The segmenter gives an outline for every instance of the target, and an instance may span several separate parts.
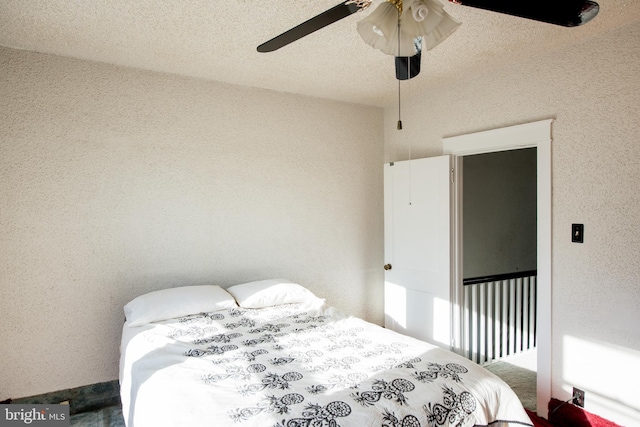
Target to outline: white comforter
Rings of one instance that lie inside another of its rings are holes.
[[[472,362],[455,354],[352,317],[344,317],[329,307],[311,308],[299,304],[257,309],[232,309],[200,314],[136,327],[124,326],[121,353],[121,395],[125,420],[128,427],[194,426],[275,427],[360,427],[371,426],[392,427],[532,425],[517,397],[500,379]]]

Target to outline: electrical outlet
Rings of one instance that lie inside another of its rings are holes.
[[[585,392],[575,387],[573,389],[573,404],[579,407],[584,408]]]

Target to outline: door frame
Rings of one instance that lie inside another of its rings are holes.
[[[462,158],[466,155],[478,154],[527,148],[537,147],[537,382],[537,414],[546,418],[548,414],[547,405],[551,397],[551,371],[552,351],[551,342],[552,236],[552,196],[551,163],[552,124],[554,119],[548,119],[539,121],[502,128],[445,138],[442,139],[443,153],[453,156],[452,178],[453,182],[453,193],[451,198],[452,226],[451,258],[452,346],[454,350],[459,350],[462,336],[461,323],[463,295],[462,250],[462,185],[463,181]]]

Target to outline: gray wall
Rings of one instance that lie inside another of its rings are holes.
[[[464,278],[510,273],[536,269],[536,148],[525,149],[467,156],[463,157],[463,220]]]

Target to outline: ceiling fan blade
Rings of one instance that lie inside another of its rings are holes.
[[[599,4],[590,0],[448,0],[453,3],[483,9],[567,27],[572,27],[581,25],[587,23],[597,15],[599,11]]]
[[[301,38],[350,15],[368,6],[368,4],[363,6],[359,3],[348,0],[314,17],[266,42],[257,47],[258,52],[272,52]]]

